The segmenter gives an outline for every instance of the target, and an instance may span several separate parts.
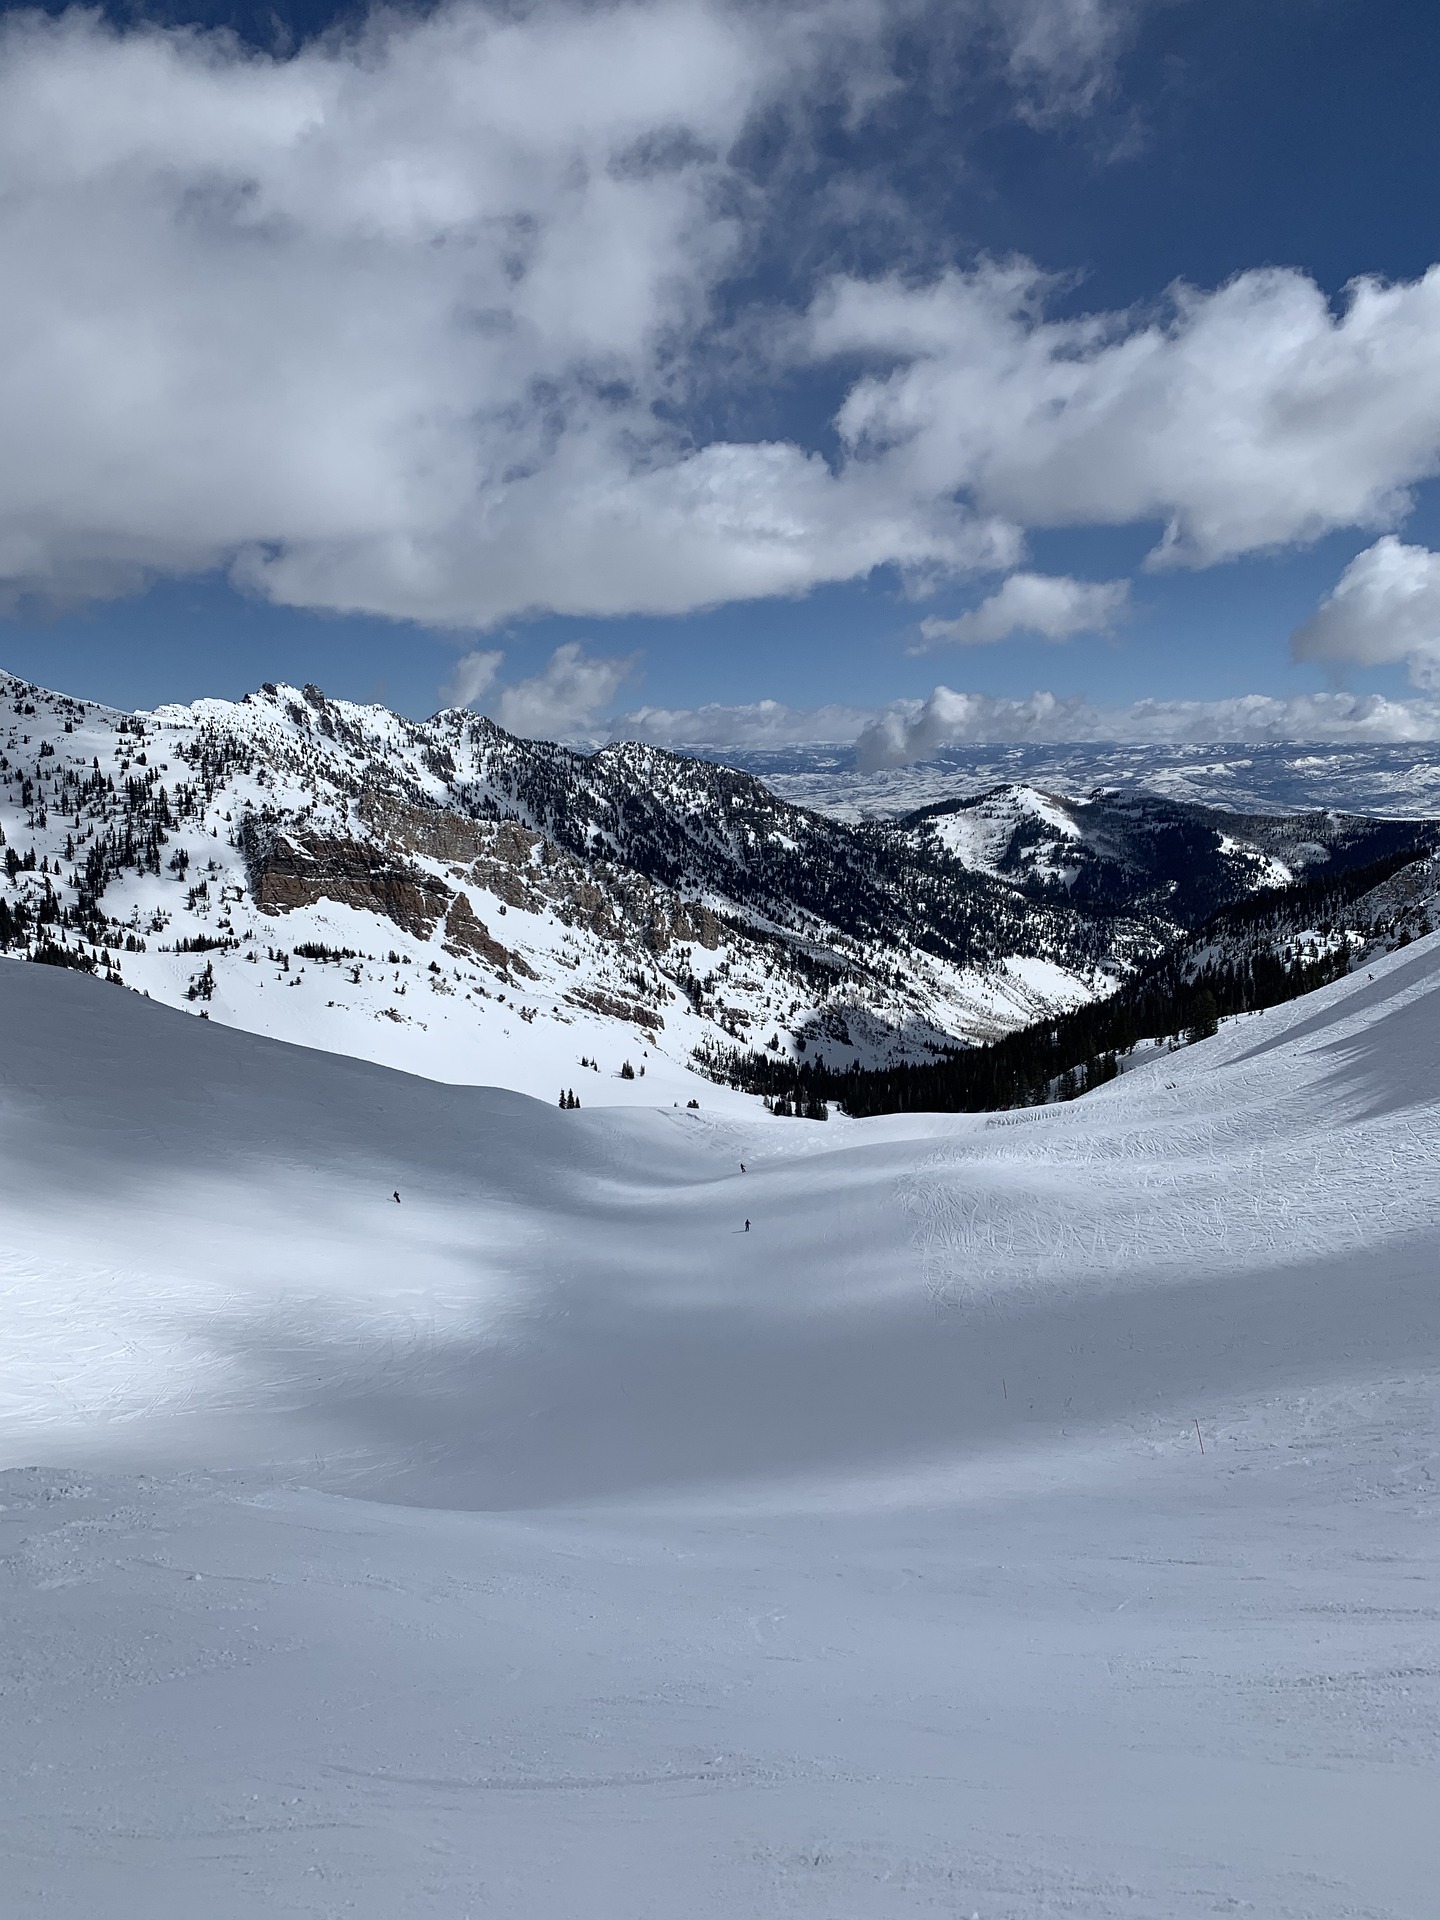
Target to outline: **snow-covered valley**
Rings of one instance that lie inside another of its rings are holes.
[[[0,1726],[0,1823],[11,1910],[72,1916],[503,1915],[525,1920],[911,1916],[1429,1916],[1435,1882],[1434,1781],[1439,1752],[1440,934],[1302,1000],[1239,1020],[1068,1105],[1013,1113],[810,1123],[681,1106],[573,1112],[232,1031],[59,968],[0,964]]]

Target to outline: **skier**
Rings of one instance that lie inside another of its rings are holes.
[[[742,1162],[739,1163],[740,1170],[743,1174],[745,1171],[745,1164]]]
[[[393,1191],[393,1198],[396,1204],[400,1204],[400,1196],[398,1190]]]
[[[749,1218],[746,1218],[744,1224],[744,1232],[748,1234],[751,1224]]]

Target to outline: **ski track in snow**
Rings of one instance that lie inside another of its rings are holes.
[[[1299,1002],[1237,1021],[1064,1107],[812,1124],[673,1109],[562,1112],[496,1089],[444,1085],[206,1024],[54,969],[0,964],[0,1913],[82,1916],[516,1916],[518,1920],[907,1920],[907,1916],[1430,1920],[1439,1863],[1434,1784],[1440,1757],[1440,1264],[1440,935]]]

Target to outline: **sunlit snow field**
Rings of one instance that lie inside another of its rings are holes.
[[[868,1920],[868,1916],[1433,1917],[1440,1874],[1440,1439],[1440,935],[1307,1000],[1239,1021],[1064,1108],[816,1124],[673,1109],[560,1112],[510,1093],[438,1084],[224,1029],[48,967],[0,966],[0,1912],[77,1916],[515,1916],[517,1920]]]

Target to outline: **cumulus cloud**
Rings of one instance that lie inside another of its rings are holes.
[[[80,593],[120,590],[144,574],[231,566],[242,583],[289,602],[473,625],[551,599],[604,601],[607,585],[568,576],[569,593],[547,594],[545,576],[564,580],[565,511],[592,528],[608,483],[673,459],[653,421],[662,341],[692,326],[736,236],[715,208],[727,147],[803,50],[803,35],[759,32],[753,15],[697,0],[632,1],[601,9],[541,5],[519,14],[457,4],[424,18],[379,15],[357,41],[330,38],[275,61],[195,31],[110,30],[96,14],[9,15],[0,36],[0,244],[9,289],[0,322],[0,566],[15,588]],[[560,509],[546,546],[535,521]]]
[[[1440,740],[1440,702],[1396,701],[1374,695],[1310,694],[1283,698],[1253,695],[1215,701],[1144,700],[1122,708],[1098,708],[1079,697],[1063,698],[1041,691],[1021,700],[954,691],[941,685],[924,700],[898,702],[872,719],[855,742],[856,763],[864,772],[902,766],[931,758],[946,746],[971,744],[1096,742],[1149,744],[1380,742]]]
[[[998,590],[975,608],[954,619],[925,618],[920,625],[924,644],[916,652],[947,644],[970,646],[995,644],[1021,632],[1059,643],[1081,632],[1109,632],[1125,608],[1130,592],[1129,581],[1089,582],[1069,577],[1020,572],[1010,575]]]
[[[504,657],[500,650],[472,650],[461,657],[454,671],[441,690],[441,696],[448,706],[467,707],[478,701],[493,685]]]
[[[378,12],[367,26],[272,59],[203,31],[108,26],[98,12],[7,14],[0,26],[0,594],[76,601],[216,568],[274,601],[480,630],[539,609],[575,614],[674,613],[899,568],[913,584],[1018,565],[1025,526],[1159,521],[1158,563],[1206,563],[1345,526],[1395,525],[1414,483],[1440,467],[1440,269],[1410,284],[1357,281],[1336,311],[1301,273],[1247,272],[1213,293],[1178,288],[1160,313],[1046,317],[1047,279],[1022,261],[932,279],[835,279],[797,323],[751,314],[745,354],[714,353],[721,289],[784,248],[766,225],[786,198],[745,174],[746,135],[761,121],[804,156],[817,113],[839,106],[853,125],[907,85],[890,59],[898,36],[929,33],[1010,75],[1032,117],[1092,98],[1141,0],[801,0],[768,9],[728,0],[538,0],[517,9],[454,0],[425,15]],[[719,440],[694,431],[685,411],[700,387],[731,380],[716,418],[797,358],[851,383],[838,413],[839,459],[784,440]],[[826,206],[874,204],[864,181],[845,179]]]
[[[1372,665],[1406,662],[1412,683],[1429,689],[1440,687],[1440,554],[1386,535],[1354,559],[1312,617],[1292,635],[1292,651],[1296,659]]]
[[[594,736],[597,721],[638,663],[634,657],[623,659],[586,656],[578,642],[559,646],[541,673],[504,688],[492,704],[493,715],[507,731],[529,738],[586,740]]]
[[[1166,528],[1151,563],[1205,565],[1255,551],[1313,540],[1336,527],[1393,525],[1408,509],[1410,486],[1440,470],[1440,267],[1407,284],[1357,279],[1336,311],[1304,273],[1274,269],[1245,272],[1211,293],[1178,286],[1159,315],[1099,314],[1054,321],[1044,314],[1051,283],[1026,261],[949,273],[922,287],[894,278],[836,280],[814,304],[803,350],[814,355],[868,355],[885,365],[855,381],[837,418],[849,459],[885,475],[898,496],[967,498],[978,510],[1027,527],[1158,522]]]
[[[880,710],[835,704],[806,709],[771,700],[735,705],[715,703],[691,709],[640,708],[614,718],[605,729],[610,740],[638,739],[669,748],[714,751],[815,746],[854,747],[856,765],[868,773],[932,758],[948,747],[1034,743],[1209,744],[1398,743],[1440,740],[1440,700],[1327,693],[1279,697],[1252,695],[1213,701],[1147,701],[1111,708],[1042,690],[1017,700],[939,686],[925,698],[895,701]]]
[[[638,740],[665,747],[701,746],[708,749],[761,748],[851,742],[874,717],[872,710],[837,704],[802,710],[771,698],[737,706],[713,702],[692,709],[669,709],[645,706],[612,719],[607,730],[611,740]]]
[[[958,35],[1062,91],[1066,33],[1086,74],[1103,62],[1109,6],[1093,0],[1031,0],[1013,24],[993,0],[801,0],[766,8],[725,0],[536,0],[516,8],[453,0],[430,12],[377,11],[367,26],[273,59],[215,33],[108,25],[99,12],[9,13],[0,26],[0,239],[7,291],[0,327],[0,591],[73,601],[131,590],[150,577],[227,569],[241,586],[284,603],[480,629],[524,612],[672,612],[755,595],[792,594],[889,563],[922,574],[1013,564],[1018,538],[1001,518],[855,465],[842,470],[792,444],[697,442],[683,424],[723,280],[745,268],[777,195],[755,190],[736,154],[760,115],[805,150],[808,107],[860,117],[895,86],[888,49],[943,14]]]

